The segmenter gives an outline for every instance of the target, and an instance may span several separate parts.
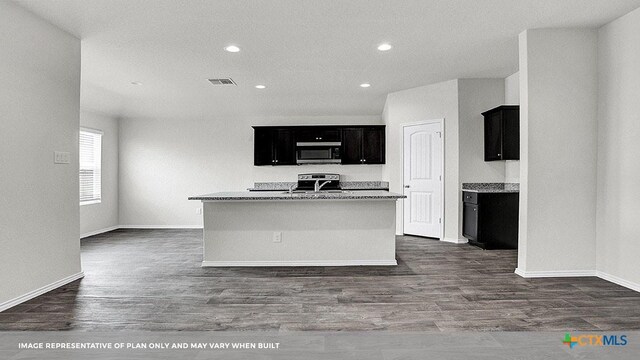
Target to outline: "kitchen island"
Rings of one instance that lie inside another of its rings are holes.
[[[204,253],[202,266],[228,267],[233,266],[316,266],[397,265],[395,257],[395,237],[396,201],[405,196],[381,190],[364,191],[310,192],[256,191],[248,192],[223,192],[191,197],[188,199],[203,201],[204,239]]]

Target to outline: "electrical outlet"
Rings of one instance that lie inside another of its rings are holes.
[[[197,208],[196,209],[196,214],[201,215],[202,215],[202,209],[203,208],[199,207]]]
[[[282,241],[282,232],[274,232],[273,235],[273,242],[276,243],[281,243]]]
[[[70,154],[69,152],[65,152],[55,151],[54,154],[54,164],[70,164]]]

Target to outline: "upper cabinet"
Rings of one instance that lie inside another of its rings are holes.
[[[351,127],[343,129],[342,156],[342,164],[385,164],[385,132],[384,127],[376,127]]]
[[[298,149],[304,156],[313,155],[316,151],[319,156],[333,156],[340,159],[339,164],[385,164],[385,125],[370,125],[367,126],[254,126],[254,165],[296,165]],[[328,151],[332,151],[331,155],[324,153]]]
[[[294,130],[283,128],[277,128],[261,127],[255,129],[254,152],[254,165],[296,165]]]
[[[507,160],[520,160],[520,154],[519,105],[503,105],[482,113],[484,117],[484,161]]]
[[[296,142],[337,142],[341,140],[340,128],[328,127],[310,127],[308,128],[300,128],[296,130]]]

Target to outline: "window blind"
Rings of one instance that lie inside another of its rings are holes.
[[[86,204],[97,203],[101,201],[101,161],[102,133],[95,130],[85,129],[81,129],[79,137],[79,157],[80,161],[79,168],[80,204]]]

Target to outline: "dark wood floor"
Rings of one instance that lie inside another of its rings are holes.
[[[513,273],[516,263],[516,252],[512,250],[483,251],[468,245],[454,245],[433,240],[406,236],[397,238],[398,267],[250,268],[201,268],[201,230],[118,230],[82,240],[82,262],[86,277],[1,313],[0,330],[127,329],[150,330],[255,330],[278,331],[315,330],[485,331],[556,330],[623,330],[640,329],[640,294],[597,278],[523,279]]]

